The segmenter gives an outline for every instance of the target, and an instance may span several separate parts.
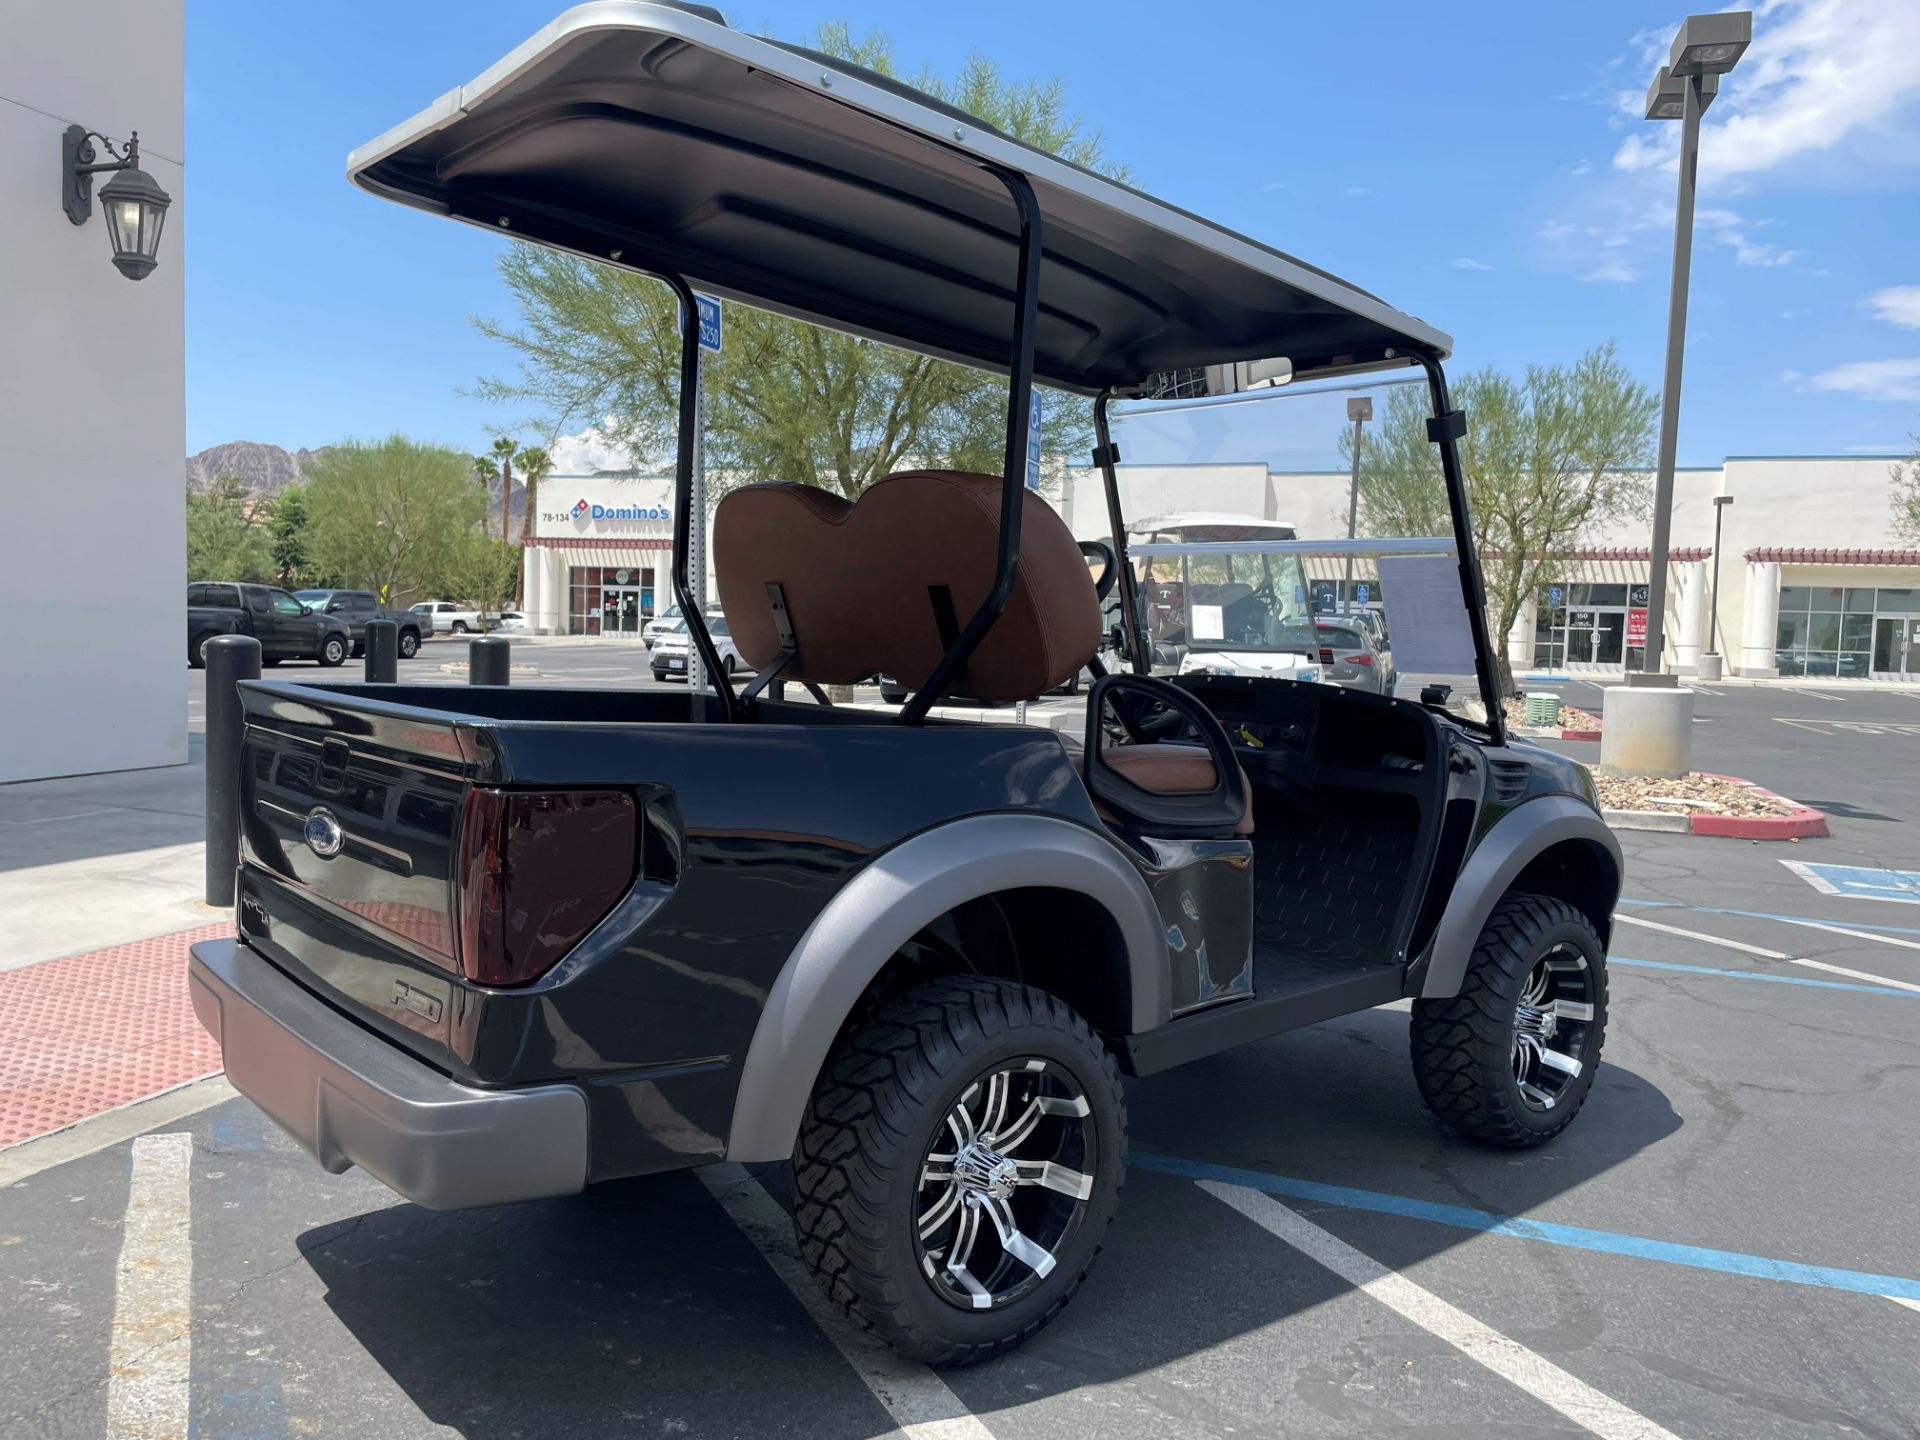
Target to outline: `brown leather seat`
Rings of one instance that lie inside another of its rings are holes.
[[[995,576],[1003,486],[997,477],[949,470],[895,474],[873,484],[854,503],[813,486],[762,483],[730,491],[715,509],[714,569],[733,640],[744,658],[757,669],[772,660],[782,645],[767,585],[780,584],[798,649],[783,677],[843,685],[883,672],[913,689],[924,683],[948,646],[934,592],[950,597],[952,625],[962,627],[984,601]],[[1036,494],[1022,491],[1021,546],[1015,588],[1007,606],[952,685],[951,692],[981,699],[1026,699],[1065,683],[1093,657],[1102,638],[1101,612],[1090,571],[1063,519]],[[1198,746],[1158,744],[1115,747],[1105,752],[1109,765],[1143,790],[1172,794],[1210,790],[1217,774],[1210,755]],[[1252,830],[1250,801],[1234,833]],[[1067,746],[1078,768],[1078,744]]]

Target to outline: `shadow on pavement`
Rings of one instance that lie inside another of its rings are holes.
[[[308,1231],[298,1242],[340,1320],[431,1419],[475,1440],[539,1433],[593,1440],[681,1422],[704,1434],[787,1432],[860,1438],[890,1431],[891,1421],[695,1177],[677,1174],[598,1187],[575,1199],[448,1215],[403,1206]],[[1633,1072],[1607,1064],[1581,1119],[1558,1141],[1525,1157],[1448,1140],[1421,1108],[1406,1061],[1406,1016],[1379,1010],[1229,1054],[1129,1087],[1135,1148],[1518,1214],[1543,1205],[1674,1134],[1682,1125],[1663,1093]],[[1101,1264],[1072,1307],[1015,1355],[944,1377],[975,1410],[986,1413],[1150,1372],[1348,1295],[1346,1285],[1184,1180],[1135,1169]],[[1402,1265],[1463,1243],[1470,1232],[1404,1220]],[[785,1203],[785,1168],[773,1168],[763,1181]]]

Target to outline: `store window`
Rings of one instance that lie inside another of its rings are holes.
[[[1867,589],[1817,586],[1781,586],[1775,660],[1782,675],[1849,678],[1865,678],[1871,670],[1876,592]],[[1891,596],[1900,592],[1878,592]]]
[[[655,612],[654,570],[650,567],[574,567],[569,572],[568,633],[590,635],[638,634]]]

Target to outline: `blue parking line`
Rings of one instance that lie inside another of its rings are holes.
[[[1617,904],[1641,908],[1678,908],[1690,913],[1715,914],[1770,920],[1788,923],[1810,923],[1824,925],[1839,925],[1852,929],[1873,932],[1912,936],[1920,936],[1920,929],[1862,922],[1849,917],[1842,919],[1802,916],[1715,907],[1690,906],[1679,902],[1622,898]]]
[[[1128,1158],[1131,1166],[1189,1178],[1242,1186],[1290,1198],[1410,1218],[1463,1229],[1725,1273],[1864,1294],[1920,1301],[1920,1280],[1783,1261],[1768,1257],[1654,1240],[1620,1233],[1509,1216],[1491,1211],[1241,1169],[1161,1154],[1136,1152]]]
[[[1824,980],[1807,977],[1643,960],[1619,956],[1608,956],[1608,964],[1758,981],[1859,992],[1882,996],[1920,999],[1920,992],[1853,982]]]

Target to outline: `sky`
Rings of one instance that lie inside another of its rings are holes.
[[[1564,363],[1611,339],[1636,376],[1657,389],[1664,355],[1679,124],[1641,119],[1645,90],[1684,12],[1673,4],[1541,5],[1532,0],[1344,5],[969,0],[946,6],[819,0],[822,5],[722,4],[735,27],[801,41],[830,18],[889,34],[902,69],[950,72],[975,51],[1016,79],[1062,79],[1071,105],[1140,188],[1347,278],[1455,337],[1454,369]],[[553,0],[334,0],[321,6],[196,0],[187,7],[187,182],[167,239],[185,237],[189,452],[240,438],[296,448],[396,432],[478,451],[504,426],[527,442],[550,439],[523,412],[470,394],[479,377],[512,373],[511,357],[473,328],[472,315],[512,318],[493,236],[357,192],[343,178],[346,153],[471,78],[564,8]],[[1714,465],[1729,455],[1907,453],[1920,426],[1920,0],[1769,0],[1755,7],[1755,42],[1706,115],[1679,449],[1681,465]],[[559,473],[622,462],[593,432],[551,437]]]

